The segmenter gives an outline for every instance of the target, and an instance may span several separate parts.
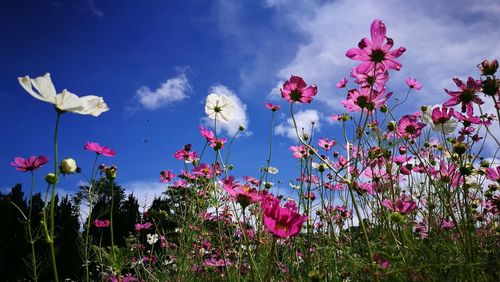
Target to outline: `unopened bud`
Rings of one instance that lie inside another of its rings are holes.
[[[48,184],[52,184],[52,185],[56,183],[57,182],[57,178],[55,174],[53,173],[48,173],[45,178],[45,179]]]
[[[65,174],[71,174],[76,172],[78,168],[75,160],[71,158],[65,158],[67,159],[63,159],[60,166],[61,172]]]

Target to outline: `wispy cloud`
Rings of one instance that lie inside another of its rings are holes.
[[[152,90],[147,86],[141,86],[136,92],[135,99],[144,109],[151,110],[156,110],[173,104],[184,100],[188,98],[188,93],[191,92],[192,88],[189,82],[185,73],[182,73],[172,78],[170,78],[165,81],[156,89]]]
[[[141,211],[147,210],[151,205],[155,197],[159,197],[165,190],[165,185],[156,180],[148,179],[140,180],[127,182],[122,184],[125,189],[125,194],[133,194],[135,198],[137,198]]]
[[[305,133],[310,135],[312,131],[316,132],[320,132],[321,126],[320,120],[321,114],[317,110],[310,109],[306,110],[300,111],[294,114],[297,125],[297,129],[299,130],[299,134]],[[296,132],[292,118],[288,118],[287,120],[280,124],[275,127],[275,134],[290,138],[295,141],[299,141],[298,140]]]
[[[232,102],[234,107],[232,117],[230,121],[226,123],[217,123],[217,130],[225,131],[228,135],[232,136],[238,132],[240,126],[244,126],[246,129],[242,134],[247,136],[251,134],[251,131],[248,130],[249,118],[247,112],[247,107],[234,92],[225,86],[220,84],[212,86],[209,90],[209,93],[221,94],[227,96]],[[206,118],[202,118],[202,122],[207,126],[213,127],[213,120]]]

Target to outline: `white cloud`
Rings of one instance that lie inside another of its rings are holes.
[[[154,198],[162,195],[166,188],[166,186],[157,180],[152,180],[146,179],[148,180],[139,180],[135,181],[127,182],[122,185],[125,189],[125,195],[133,194],[138,201],[140,208],[140,212],[146,211],[151,205]]]
[[[309,39],[297,47],[296,56],[277,72],[278,79],[286,79],[292,74],[302,75],[308,83],[317,83],[319,92],[316,99],[328,105],[335,110],[344,110],[340,102],[345,97],[345,93],[335,88],[335,83],[347,74],[356,63],[348,59],[345,54],[348,49],[356,46],[360,39],[369,35],[370,22],[377,17],[386,23],[388,35],[394,39],[395,47],[404,46],[408,50],[401,58],[404,67],[401,72],[391,74],[393,82],[388,86],[398,90],[393,85],[404,85],[404,77],[411,75],[424,83],[424,90],[414,96],[411,107],[424,103],[443,103],[447,97],[443,90],[444,86],[453,88],[452,76],[478,75],[475,66],[485,58],[500,58],[500,34],[498,17],[488,17],[490,10],[476,4],[471,14],[446,8],[450,5],[463,5],[452,1],[438,5],[426,1],[419,3],[398,0],[375,2],[367,0],[353,1],[341,0],[328,3],[308,1],[295,5],[285,0],[275,1],[268,0],[268,6],[274,7],[284,20],[294,29],[302,32]],[[485,4],[495,9],[500,6],[488,0]],[[473,12],[483,16],[474,15]]]
[[[317,110],[310,109],[301,111],[295,113],[295,119],[297,124],[297,128],[300,134],[302,134],[302,129],[310,136],[312,129],[312,123],[314,123],[314,131],[319,132],[321,127],[320,120],[320,114]],[[290,117],[284,122],[280,124],[275,127],[275,134],[284,136],[289,138],[295,141],[299,141],[298,140],[296,132],[292,118]]]
[[[136,92],[136,98],[141,105],[146,109],[151,110],[155,110],[172,104],[178,102],[182,101],[188,97],[188,93],[190,92],[192,88],[184,72],[175,77],[170,78],[161,84],[161,86],[153,91],[147,86],[141,86]]]
[[[245,135],[249,135],[252,133],[248,129],[249,119],[246,111],[247,107],[238,97],[234,92],[225,86],[220,84],[212,86],[209,90],[209,93],[213,93],[227,96],[231,101],[234,107],[233,108],[232,118],[226,123],[218,122],[217,125],[217,131],[221,130],[226,132],[230,136],[232,136],[238,132],[240,125],[244,126],[247,129],[241,134]],[[202,119],[204,125],[213,127],[214,121],[206,117]]]

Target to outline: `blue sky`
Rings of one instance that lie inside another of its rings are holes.
[[[424,90],[413,95],[406,109],[414,112],[419,105],[441,103],[447,98],[442,88],[454,88],[451,78],[477,74],[475,66],[484,59],[500,58],[500,4],[494,0],[476,1],[351,1],[292,1],[286,0],[232,1],[227,0],[211,1],[198,0],[166,1],[19,0],[0,3],[0,98],[0,120],[3,131],[0,151],[0,188],[4,191],[19,182],[28,187],[29,176],[15,171],[9,164],[15,156],[45,155],[53,160],[52,141],[55,113],[50,105],[34,99],[21,88],[16,78],[25,75],[36,77],[50,71],[56,90],[67,89],[80,96],[93,94],[104,97],[111,110],[98,117],[64,114],[60,134],[60,157],[74,157],[85,172],[89,171],[94,156],[82,150],[85,141],[95,141],[116,149],[118,156],[114,158],[100,158],[102,163],[118,165],[118,182],[141,197],[161,192],[162,187],[158,182],[159,171],[165,169],[180,170],[184,165],[171,157],[173,153],[187,143],[192,143],[195,150],[201,151],[204,141],[199,135],[198,126],[204,123],[204,98],[213,90],[232,95],[239,106],[238,120],[223,129],[222,134],[228,136],[240,124],[245,124],[249,131],[234,144],[232,155],[236,175],[258,175],[258,169],[265,164],[269,134],[270,112],[262,106],[266,100],[282,105],[286,109],[277,115],[273,163],[280,171],[271,181],[284,181],[283,189],[288,189],[287,183],[298,171],[298,164],[291,161],[291,155],[287,148],[295,143],[289,132],[287,105],[278,95],[279,85],[294,73],[318,85],[319,93],[312,105],[298,107],[305,125],[311,119],[316,120],[317,137],[339,138],[339,127],[327,121],[330,114],[343,112],[340,101],[345,98],[345,92],[334,87],[356,63],[345,58],[345,52],[369,33],[370,24],[376,17],[384,21],[396,47],[403,46],[408,50],[401,58],[403,69],[398,73],[392,73],[389,86],[397,98],[404,95],[404,77],[415,77],[424,84]],[[74,175],[65,178],[59,186],[62,192],[73,192],[82,178]],[[41,178],[53,165],[48,165],[38,172],[40,189]]]

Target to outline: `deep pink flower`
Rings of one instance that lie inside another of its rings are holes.
[[[454,115],[454,110],[451,108],[441,107],[443,108],[437,107],[436,107],[432,110],[431,117],[434,125],[443,125],[449,121]]]
[[[448,100],[442,106],[449,107],[457,105],[461,102],[461,111],[466,112],[470,117],[473,113],[473,103],[480,105],[484,103],[483,100],[478,97],[476,93],[478,93],[481,89],[482,84],[480,80],[475,80],[471,77],[469,77],[465,85],[461,80],[457,78],[453,78],[455,84],[459,87],[460,91],[450,91],[446,89],[445,90],[448,95],[453,96]]]
[[[486,126],[490,126],[491,124],[491,120],[487,119],[483,120],[481,117],[475,116],[471,114],[467,116],[464,115],[457,111],[454,112],[454,117],[456,118],[463,123],[464,127],[468,127],[473,124],[479,125],[481,124]]]
[[[48,162],[48,158],[44,156],[31,156],[27,159],[25,159],[21,157],[16,157],[12,163],[11,161],[11,165],[14,166],[16,170],[24,172],[28,171],[32,171],[36,170]]]
[[[378,254],[374,254],[373,256],[373,260],[377,263],[380,268],[384,269],[388,269],[391,265],[390,261],[386,259]]]
[[[217,175],[221,173],[220,168],[218,162],[215,166],[215,170],[213,165],[210,166],[204,163],[201,163],[193,168],[192,172],[194,175],[203,177],[208,178],[212,178],[214,173]]]
[[[404,215],[410,213],[415,210],[417,206],[416,202],[415,202],[404,196],[403,196],[394,202],[388,199],[386,199],[382,200],[381,204],[386,208]]]
[[[215,137],[214,133],[209,129],[207,128],[202,128],[204,127],[200,125],[199,127],[201,135],[205,138],[207,142],[209,142],[216,138]]]
[[[184,149],[181,149],[175,152],[173,156],[177,159],[179,160],[183,160],[187,163],[190,163],[197,158],[197,156],[196,152],[192,151],[191,150],[191,146],[192,145],[188,144],[184,146]]]
[[[296,209],[293,209],[293,207],[285,208],[280,206],[280,200],[276,198],[268,197],[263,200],[262,205],[262,213],[264,224],[268,231],[281,238],[290,237],[297,235],[300,231],[303,223],[307,220],[307,216],[299,214]]]
[[[406,83],[408,87],[417,90],[421,90],[423,88],[422,84],[418,82],[415,78],[412,79],[409,77],[406,78]]]
[[[106,228],[110,226],[110,221],[108,220],[103,220],[95,219],[93,222],[95,227],[100,228]]]
[[[228,139],[224,138],[220,139],[214,138],[210,140],[209,145],[211,147],[215,150],[218,150],[223,149],[225,144],[227,140]]]
[[[397,130],[398,134],[402,137],[407,137],[405,138],[413,139],[418,137],[421,135],[422,131],[426,124],[422,122],[419,121],[417,116],[413,115],[405,115],[399,120]]]
[[[363,111],[369,113],[376,109],[378,109],[385,105],[387,100],[392,96],[392,92],[385,94],[385,89],[378,91],[369,87],[362,87],[359,89],[353,89],[348,91],[347,99],[342,101],[342,103],[346,109],[352,112],[356,112]]]
[[[318,146],[326,150],[327,151],[331,149],[332,147],[336,145],[336,141],[334,140],[330,140],[326,138],[319,138],[318,142]]]
[[[171,180],[177,176],[171,172],[173,171],[169,170],[164,170],[160,172],[160,182],[165,183],[171,183],[169,182],[173,181]]]
[[[500,166],[497,166],[496,169],[492,168],[493,167],[487,168],[485,170],[487,178],[492,181],[496,181],[496,182],[500,183]]]
[[[348,82],[347,78],[344,77],[343,79],[339,81],[336,85],[337,88],[344,88]]]
[[[112,157],[116,156],[116,152],[112,149],[106,146],[100,146],[99,143],[93,142],[88,142],[84,145],[84,149],[87,150],[92,151],[100,155],[111,157]]]
[[[387,69],[391,69],[400,70],[402,65],[397,61],[395,59],[402,55],[407,50],[403,47],[390,51],[394,43],[391,38],[386,37],[386,26],[381,20],[375,19],[371,26],[371,40],[367,38],[362,39],[358,44],[358,48],[352,48],[346,52],[346,56],[354,60],[363,61],[357,68],[357,73],[364,73],[368,72],[374,68],[376,64],[379,65],[383,65]]]
[[[241,185],[234,181],[234,176],[230,176],[224,179],[222,188],[236,201],[244,208],[250,204],[255,203],[261,201],[263,197],[255,188],[251,188],[249,184]]]
[[[292,75],[289,80],[286,81],[281,89],[280,89],[282,97],[289,102],[294,102],[311,103],[312,99],[317,93],[317,86],[313,84],[314,85],[307,86],[307,85],[303,78],[298,76]]]
[[[281,106],[272,104],[268,102],[265,103],[266,108],[267,108],[273,112],[277,111],[281,109]]]

